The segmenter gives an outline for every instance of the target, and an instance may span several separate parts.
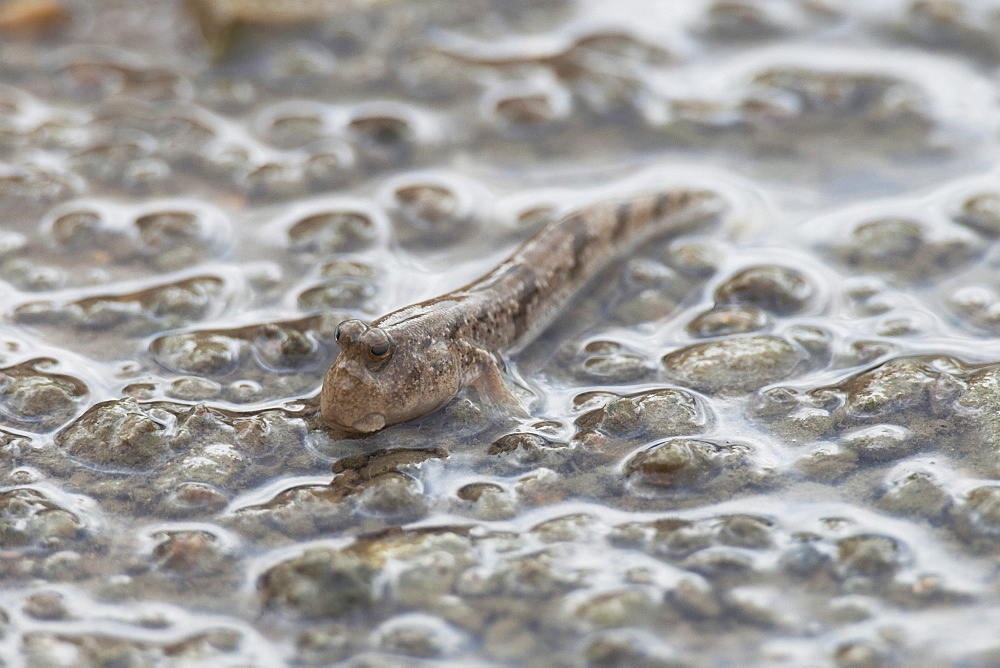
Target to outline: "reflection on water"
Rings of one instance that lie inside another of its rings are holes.
[[[404,662],[501,665],[993,665],[999,658],[995,555],[1000,537],[1000,355],[990,343],[1000,328],[997,154],[1000,3],[966,1],[704,0],[682,3],[545,0],[342,2],[0,0],[0,663],[42,665],[189,663],[397,665]],[[657,187],[709,190],[728,202],[718,223],[649,244],[609,268],[529,345],[506,360],[508,381],[534,417],[510,417],[470,391],[432,415],[361,438],[341,439],[322,424],[315,393],[337,350],[333,332],[346,317],[367,319],[454,288],[484,273],[530,234],[583,203]]]

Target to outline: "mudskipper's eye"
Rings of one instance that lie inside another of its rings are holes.
[[[335,331],[334,336],[335,342],[339,342],[339,340],[341,332],[340,325],[338,325]]]
[[[388,339],[375,343],[370,346],[370,352],[372,356],[379,358],[384,357],[389,354],[392,347],[392,342]]]

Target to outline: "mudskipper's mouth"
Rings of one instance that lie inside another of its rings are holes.
[[[376,413],[371,413],[360,419],[355,421],[351,427],[355,431],[368,433],[377,431],[383,428],[386,424],[384,415]]]
[[[381,429],[386,425],[384,416],[377,413],[371,413],[355,421],[350,425],[346,425],[334,419],[325,418],[329,426],[336,430],[349,433],[369,433],[377,431]]]

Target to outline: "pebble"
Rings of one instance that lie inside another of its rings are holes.
[[[883,483],[885,491],[878,502],[882,507],[899,514],[924,518],[933,521],[941,519],[955,505],[952,497],[940,478],[941,474],[936,465],[904,461],[887,475]]]
[[[714,419],[709,407],[697,397],[683,390],[667,388],[642,392],[626,396],[611,395],[601,407],[586,412],[576,419],[577,439],[584,438],[588,433],[597,432],[613,438],[647,438],[700,433],[706,430]]]
[[[119,468],[145,469],[163,460],[170,451],[170,437],[175,423],[169,414],[147,408],[130,399],[98,404],[57,437],[57,445],[73,457],[94,465]]]
[[[815,288],[807,277],[797,270],[775,265],[766,265],[744,269],[724,281],[715,291],[716,304],[731,306],[740,305],[749,305],[779,315],[785,315],[800,311],[807,307],[815,292]]]
[[[265,608],[276,608],[287,614],[309,619],[342,617],[367,611],[379,600],[379,594],[374,579],[376,569],[359,556],[350,552],[325,548],[311,548],[299,555],[271,566],[258,578],[256,587]]]
[[[221,376],[232,372],[239,365],[243,343],[236,339],[219,334],[194,332],[189,334],[168,335],[155,341],[151,347],[157,362],[172,371],[210,376]]]
[[[427,659],[442,659],[455,656],[460,652],[465,642],[461,632],[440,620],[426,615],[413,614],[400,616],[386,621],[373,632],[373,646],[390,654]]]
[[[7,548],[29,545],[42,546],[49,548],[58,547],[83,536],[86,526],[85,520],[78,515],[51,499],[43,493],[28,487],[20,487],[0,493],[0,547]]]
[[[834,256],[849,267],[873,273],[892,276],[911,282],[925,281],[930,277],[954,271],[967,264],[983,251],[973,235],[958,228],[933,233],[924,222],[909,218],[878,218],[857,223],[845,239],[833,247]]]
[[[0,369],[0,409],[7,416],[9,425],[32,431],[45,432],[63,424],[76,413],[80,404],[89,396],[89,388],[85,382],[70,375],[55,373],[45,370],[55,361],[48,358],[41,358]]]
[[[663,356],[662,362],[670,378],[685,386],[711,393],[732,393],[749,392],[789,377],[804,359],[803,353],[785,339],[770,335],[742,335],[729,338],[693,344]]]
[[[289,245],[293,250],[321,255],[326,255],[336,252],[351,252],[371,246],[377,236],[377,226],[371,215],[364,211],[345,207],[311,214],[296,221],[288,228]]]
[[[624,474],[630,483],[641,489],[664,490],[702,489],[728,471],[739,470],[741,476],[746,468],[752,468],[752,449],[745,444],[729,443],[720,443],[704,440],[674,438],[654,445],[632,456],[624,465]]]
[[[914,446],[909,430],[900,426],[888,424],[883,424],[863,428],[849,432],[843,435],[839,442],[841,446],[853,451],[862,459],[877,461],[883,461],[900,458],[913,452]]]
[[[691,320],[686,328],[690,335],[697,338],[706,338],[739,334],[746,334],[765,329],[769,323],[769,319],[766,313],[753,306],[717,306],[710,310],[703,312]]]

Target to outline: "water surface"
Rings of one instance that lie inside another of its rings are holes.
[[[602,3],[587,0],[256,3],[250,0],[162,2],[7,0],[0,16],[0,665],[495,665],[500,666],[995,665],[1000,659],[996,558],[1000,529],[1000,308],[997,156],[1000,2],[801,0]],[[332,332],[345,317],[372,318],[481,276],[535,230],[588,201],[662,187],[711,189],[729,203],[723,216],[682,237],[657,240],[611,266],[536,341],[507,360],[506,375],[534,417],[512,418],[469,392],[433,415],[359,439],[341,439],[322,425],[315,396],[336,350]]]

